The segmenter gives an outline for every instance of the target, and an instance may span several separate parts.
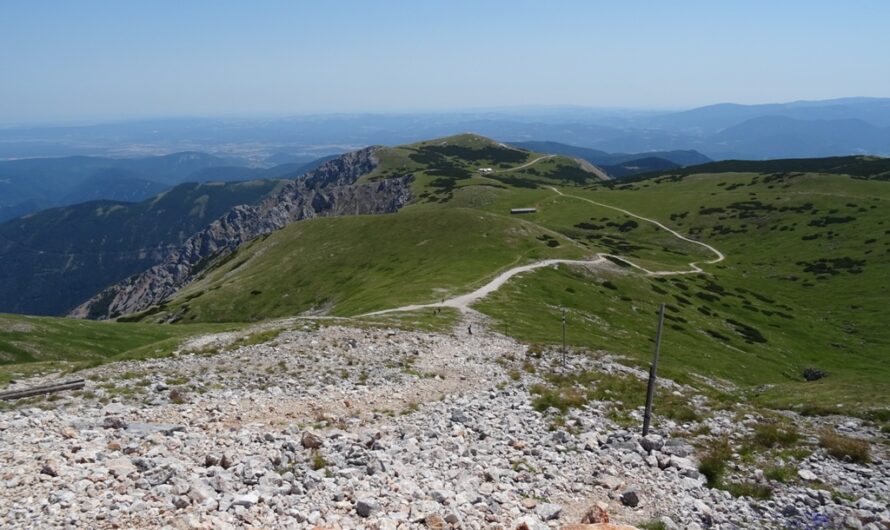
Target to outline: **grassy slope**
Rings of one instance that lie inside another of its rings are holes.
[[[313,310],[338,315],[352,315],[419,302],[437,301],[481,284],[496,271],[546,256],[582,257],[584,249],[569,245],[552,248],[538,238],[548,234],[546,230],[515,219],[474,210],[416,206],[397,214],[316,219],[298,223],[243,248],[230,260],[184,290],[166,306],[166,313],[181,314],[182,322],[252,320],[291,315]]]
[[[890,273],[890,219],[887,214],[890,184],[835,175],[768,176],[749,173],[723,173],[651,180],[573,193],[654,217],[716,246],[728,255],[726,262],[705,268],[714,276],[687,276],[656,279],[618,273],[594,277],[566,268],[538,272],[515,281],[477,306],[521,337],[530,341],[555,342],[560,336],[560,306],[569,307],[569,341],[576,345],[619,352],[643,364],[650,358],[657,304],[669,304],[662,366],[667,374],[688,381],[692,372],[723,378],[744,385],[755,398],[771,405],[834,408],[855,412],[864,407],[887,406],[890,399],[890,372],[885,363],[890,337],[881,314],[890,294],[885,282]],[[830,376],[817,382],[803,383],[800,373],[808,367],[829,371]]]
[[[188,326],[167,326],[151,324],[126,324],[110,322],[99,322],[48,317],[40,317],[0,314],[0,383],[16,374],[24,374],[52,367],[102,362],[109,360],[140,358],[164,355],[174,350],[182,339],[195,334],[219,331],[237,326],[202,325]]]
[[[164,321],[172,315],[182,322],[254,320],[312,312],[340,315],[352,315],[414,303],[432,302],[472,290],[507,268],[549,257],[576,258],[591,257],[598,252],[627,253],[648,266],[659,268],[681,268],[684,263],[707,255],[697,246],[681,242],[643,222],[627,226],[628,216],[559,196],[544,185],[573,183],[593,176],[578,169],[576,162],[559,157],[543,159],[528,167],[520,167],[543,155],[505,148],[481,137],[466,135],[390,149],[379,154],[381,165],[366,181],[412,172],[418,177],[415,184],[416,203],[393,215],[318,219],[299,223],[248,245],[224,263],[212,269],[147,318]],[[537,205],[541,212],[527,217],[509,216],[510,207]],[[501,172],[481,176],[478,167],[492,167]]]

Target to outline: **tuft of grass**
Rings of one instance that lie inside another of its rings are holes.
[[[517,370],[513,369],[508,372],[508,375],[512,381],[519,381],[521,378],[521,373]]]
[[[571,408],[580,408],[587,404],[588,399],[584,392],[575,388],[564,386],[543,385],[539,384],[533,386],[531,390],[536,396],[532,402],[534,409],[540,412],[544,412],[550,408],[558,409],[561,413],[565,413]]]
[[[643,530],[667,530],[666,524],[657,520],[647,521],[648,522],[639,523],[639,527]]]
[[[755,499],[764,500],[771,498],[773,491],[770,487],[765,485],[746,482],[726,482],[719,484],[718,488],[727,491],[735,497],[750,497]]]
[[[752,439],[753,443],[763,448],[784,447],[792,446],[799,440],[800,436],[799,432],[796,426],[792,424],[769,423],[761,422],[753,426],[754,433]]]
[[[732,458],[732,450],[728,438],[724,438],[715,442],[704,456],[700,460],[699,470],[705,477],[710,487],[717,487],[721,484],[725,474],[727,462]]]
[[[312,469],[317,471],[323,469],[327,467],[327,462],[323,456],[318,450],[314,450],[312,453],[310,465],[311,465]]]
[[[827,427],[819,432],[819,444],[833,457],[840,460],[848,460],[857,463],[864,464],[871,461],[870,450],[869,445],[867,441],[842,435],[832,428]]]
[[[760,499],[769,499],[772,494],[772,489],[766,486],[745,482],[726,481],[727,463],[732,460],[733,451],[728,438],[723,438],[713,444],[709,450],[700,461],[699,470],[706,478],[708,486],[712,488],[724,490],[737,497],[744,496]]]
[[[792,466],[772,466],[764,470],[764,476],[769,479],[782,483],[792,483],[797,475],[796,469]]]
[[[229,349],[236,349],[240,347],[267,343],[276,339],[282,333],[282,329],[273,329],[252,333],[242,337],[233,342],[229,347]]]

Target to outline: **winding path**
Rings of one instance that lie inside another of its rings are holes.
[[[592,267],[605,265],[609,258],[618,259],[650,276],[666,276],[704,273],[699,264],[715,264],[725,260],[725,255],[714,247],[705,243],[689,238],[653,219],[641,216],[627,210],[598,202],[583,197],[566,194],[554,187],[548,187],[560,196],[584,201],[594,205],[614,210],[637,219],[650,223],[666,231],[679,239],[705,248],[716,255],[715,259],[707,261],[689,262],[689,270],[675,271],[650,271],[622,257],[604,253],[597,254],[594,260],[547,259],[530,264],[511,268],[501,273],[486,284],[472,292],[435,303],[410,305],[368,313],[358,316],[375,316],[399,312],[445,307],[458,309],[462,312],[471,311],[472,304],[497,290],[512,277],[522,273],[540,268],[561,264],[579,265]],[[540,160],[552,157],[551,155],[538,158],[522,166],[509,169],[514,170],[529,166]]]
[[[715,259],[703,262],[689,262],[690,271],[646,271],[651,275],[670,275],[700,273],[704,272],[698,265],[698,263],[711,264],[719,263],[725,259],[725,255],[714,247],[705,243],[687,237],[668,227],[656,220],[644,217],[624,209],[601,203],[579,196],[565,194],[553,187],[548,187],[553,191],[561,196],[572,198],[583,201],[602,207],[614,210],[655,225],[671,234],[681,240],[701,246],[712,252],[716,255]],[[615,256],[614,257],[627,261],[626,259]]]
[[[374,316],[403,311],[410,311],[429,308],[446,307],[467,311],[472,304],[498,289],[512,277],[521,273],[536,269],[558,264],[571,264],[589,266],[602,265],[607,261],[605,257],[599,256],[593,260],[576,260],[554,259],[543,260],[530,264],[509,269],[500,274],[488,283],[473,292],[448,299],[438,303],[411,305],[368,313],[360,316]]]

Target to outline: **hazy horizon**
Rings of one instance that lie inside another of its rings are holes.
[[[534,106],[678,110],[726,102],[748,104],[890,95],[890,70],[881,67],[890,39],[883,26],[890,17],[890,3],[870,0],[841,5],[826,1],[779,4],[763,1],[727,4],[689,0],[654,6],[639,0],[614,4],[579,2],[491,1],[479,6],[468,1],[417,4],[401,0],[373,4],[351,1],[320,5],[274,1],[254,3],[216,2],[211,5],[163,1],[141,4],[93,0],[71,4],[13,1],[0,5],[0,46],[11,52],[0,55],[0,68],[9,75],[0,88],[0,123],[21,125],[78,121],[100,122],[183,117],[272,117],[321,114],[455,112]]]

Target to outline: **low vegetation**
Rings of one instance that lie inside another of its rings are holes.
[[[800,435],[796,426],[790,423],[768,422],[763,422],[753,425],[754,434],[752,440],[759,447],[768,449],[775,447],[789,447],[793,446],[798,442]]]
[[[890,329],[883,325],[881,286],[890,273],[890,239],[890,220],[887,216],[890,187],[886,181],[865,178],[870,163],[880,172],[882,160],[855,162],[857,175],[833,174],[780,172],[769,163],[748,164],[764,172],[707,174],[690,172],[600,184],[565,191],[652,217],[696,239],[712,244],[728,256],[723,263],[702,266],[708,274],[665,277],[643,277],[625,262],[614,260],[614,269],[593,271],[571,266],[535,271],[514,279],[475,307],[527,342],[555,343],[561,340],[562,308],[568,310],[568,342],[574,347],[615,352],[644,368],[651,358],[658,305],[667,304],[660,371],[670,378],[702,387],[690,372],[730,382],[742,389],[737,398],[770,407],[788,408],[806,414],[847,414],[868,417],[890,404],[890,370],[879,354],[890,347]],[[691,250],[671,249],[652,255],[653,265],[637,249],[621,248],[615,252],[635,264],[668,271],[673,250],[692,255]],[[608,223],[579,218],[577,232],[563,232],[572,238],[591,228],[602,235],[609,230]],[[641,246],[639,228],[625,232],[612,228],[632,246]],[[572,217],[563,207],[557,216]],[[802,161],[802,169],[818,162]]]
[[[864,464],[871,461],[869,445],[867,441],[842,435],[835,430],[827,427],[819,433],[819,444],[823,448],[833,457],[841,460]]]
[[[725,438],[711,444],[710,449],[702,456],[698,470],[704,475],[710,487],[724,490],[737,497],[745,496],[760,499],[769,499],[773,493],[769,486],[745,481],[733,481],[728,476],[728,463],[736,460],[733,450],[728,439]]]
[[[546,377],[547,383],[532,385],[531,392],[535,396],[532,403],[536,410],[543,412],[553,408],[563,414],[570,409],[582,407],[591,401],[604,401],[610,404],[610,418],[620,424],[631,424],[630,412],[645,406],[646,382],[631,375],[608,374],[596,371],[550,373]],[[684,396],[676,394],[666,388],[657,388],[653,414],[657,420],[662,417],[681,422],[699,421],[703,418],[692,406]]]

